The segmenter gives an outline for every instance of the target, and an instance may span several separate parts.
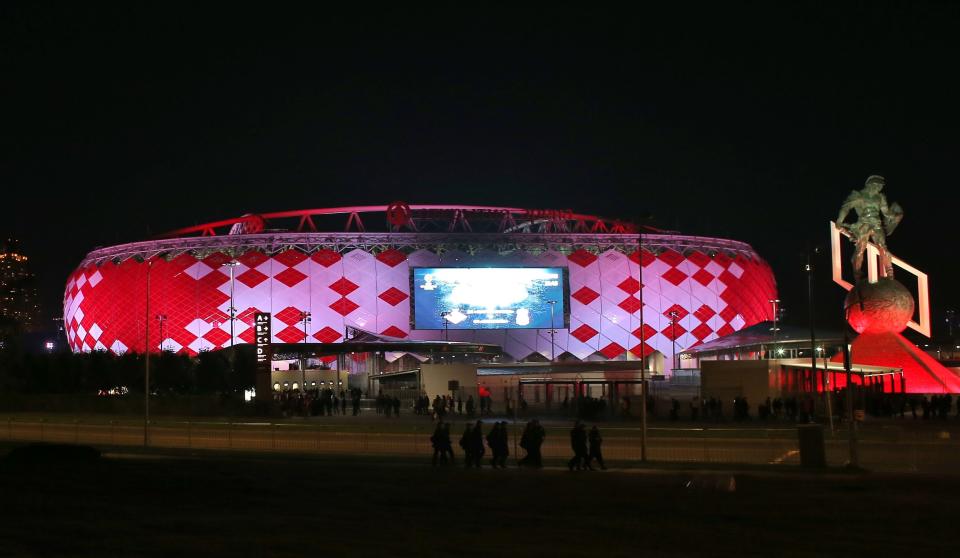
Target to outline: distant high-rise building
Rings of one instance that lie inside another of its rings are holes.
[[[20,252],[18,243],[15,239],[9,238],[0,243],[0,318],[3,322],[0,326],[5,330],[31,331],[39,327],[39,305],[35,277],[29,267],[29,258]]]

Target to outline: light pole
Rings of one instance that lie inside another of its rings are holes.
[[[311,321],[311,312],[307,311],[300,311],[300,318],[303,324],[304,334],[303,341],[305,345],[308,341],[308,325]],[[306,392],[305,387],[306,387],[305,380],[305,372],[307,361],[306,353],[303,353],[301,371],[302,375],[301,382],[301,394],[305,396]],[[338,381],[339,379],[339,370],[338,372]]]
[[[639,282],[639,314],[640,324],[639,328],[641,373],[641,389],[642,393],[641,416],[641,462],[647,462],[647,446],[646,442],[647,434],[647,387],[645,375],[646,368],[645,359],[644,318],[642,260],[643,225],[638,222],[638,237],[637,258]]]
[[[551,325],[550,333],[551,339],[551,363],[555,362],[555,331],[554,320],[556,300],[549,300],[546,302],[550,305]]]
[[[163,326],[164,322],[167,320],[167,316],[164,314],[157,314],[156,319],[159,325],[160,347],[160,352],[163,353],[165,349],[164,347]]]
[[[148,446],[149,403],[150,371],[149,327],[150,321],[150,282],[152,266],[152,260],[148,260],[147,265],[146,284],[145,317],[145,343],[144,347],[145,359],[145,398],[144,421],[144,447]]]
[[[776,348],[776,344],[778,335],[778,325],[779,307],[780,299],[769,299],[768,302],[772,303],[773,311],[773,326],[771,331],[773,332],[773,344]]]
[[[671,373],[678,368],[677,364],[676,351],[676,330],[675,328],[677,319],[679,318],[679,313],[675,310],[668,313],[671,320],[671,327],[672,349],[672,369]]]
[[[439,316],[443,319],[444,325],[445,341],[449,341],[448,333],[449,329],[449,312],[442,312]]]
[[[234,295],[235,277],[235,269],[240,263],[236,260],[232,260],[223,265],[229,266],[230,272],[230,305],[228,309],[229,313],[230,327],[230,363],[231,383],[235,381],[235,356],[234,345],[235,335],[234,324],[236,315],[236,311]]]

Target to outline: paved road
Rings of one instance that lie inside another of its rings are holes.
[[[432,452],[429,441],[431,427],[425,424],[379,430],[374,426],[359,429],[286,424],[178,422],[152,426],[149,430],[149,445],[156,447],[306,453],[373,455],[428,458]],[[656,429],[648,439],[648,458],[652,461],[729,464],[798,464],[800,459],[798,444],[793,429],[747,430],[735,429],[700,432],[695,429]],[[861,463],[868,468],[887,471],[910,471],[940,473],[960,473],[960,440],[945,433],[938,437],[925,430],[922,434],[902,430],[893,435],[869,437],[859,443]],[[143,426],[126,423],[107,423],[91,424],[78,421],[8,421],[0,424],[0,440],[69,442],[105,446],[138,446],[144,443]],[[604,456],[611,461],[636,461],[640,459],[640,438],[637,430],[620,429],[605,438]],[[566,429],[549,429],[542,453],[547,460],[566,459],[570,454]],[[829,439],[826,444],[827,461],[832,465],[841,465],[848,460],[848,445],[844,439]],[[511,453],[516,454],[512,430]]]

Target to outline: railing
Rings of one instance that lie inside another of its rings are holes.
[[[159,421],[149,423],[148,438],[150,447],[245,451],[380,456],[429,459],[432,453],[430,439],[433,423],[412,424],[403,420],[383,419],[382,423],[301,424],[286,422],[258,422]],[[650,462],[725,465],[799,465],[800,459],[796,428],[692,427],[648,428],[647,456]],[[884,426],[861,430],[859,434],[860,465],[873,470],[907,472],[960,473],[960,429],[951,425],[926,425],[918,429],[909,424]],[[86,444],[102,447],[119,446],[143,446],[143,423],[113,420],[95,421],[7,417],[0,424],[0,440],[15,442],[37,441]],[[613,465],[632,466],[640,463],[641,437],[637,426],[609,426],[602,428],[604,458]],[[569,426],[548,426],[541,452],[548,465],[558,465],[570,458]],[[826,435],[826,456],[828,465],[839,466],[846,462],[848,454],[846,434],[841,432]],[[515,458],[522,424],[508,424],[510,459]],[[457,444],[462,430],[455,422],[451,437],[457,457],[463,457]]]

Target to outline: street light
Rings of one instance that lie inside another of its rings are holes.
[[[550,331],[551,337],[551,363],[555,362],[555,329],[554,320],[556,300],[549,300],[546,302],[550,305],[551,311],[551,327]]]
[[[643,291],[643,268],[642,257],[643,225],[638,222],[638,237],[637,258],[639,282],[639,314],[640,324],[639,328],[640,334],[639,338],[641,369],[641,389],[642,393],[641,416],[641,461],[646,463],[647,457],[646,447],[647,427],[647,415],[646,411],[647,403],[647,387],[645,375],[646,368],[645,361],[644,316]]]
[[[679,313],[675,309],[668,314],[671,319],[671,327],[672,349],[672,359],[673,369],[676,370],[678,366],[676,355],[676,322],[679,317]]]
[[[307,311],[300,311],[300,319],[303,324],[304,335],[303,340],[305,345],[308,341],[308,323],[311,322],[311,312]],[[302,375],[301,388],[301,393],[305,394],[305,388],[306,384],[305,379],[305,372],[307,361],[306,353],[303,353],[301,371]],[[338,380],[339,378],[339,372],[338,374]]]
[[[236,260],[232,260],[223,265],[229,267],[230,273],[230,305],[228,309],[230,322],[230,343],[231,377],[235,374],[234,340],[235,340],[234,325],[236,315],[236,311],[234,295],[235,279],[235,269],[240,263]]]
[[[155,317],[158,322],[159,326],[160,346],[160,350],[161,354],[165,349],[164,347],[163,326],[164,322],[167,320],[167,316],[164,314],[157,314]]]
[[[144,346],[145,362],[145,390],[144,427],[144,437],[143,442],[145,447],[148,446],[149,403],[150,367],[149,333],[150,315],[150,283],[152,266],[153,260],[147,260],[146,285],[145,316],[145,342]]]
[[[449,341],[448,335],[449,327],[449,317],[450,311],[440,312],[440,317],[443,319],[444,325],[445,341]]]

